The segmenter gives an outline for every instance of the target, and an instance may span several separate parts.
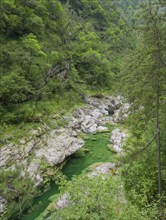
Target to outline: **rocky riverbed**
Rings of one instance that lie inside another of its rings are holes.
[[[3,173],[16,170],[19,166],[19,171],[18,176],[24,179],[31,178],[35,187],[40,186],[44,180],[45,175],[50,168],[55,168],[65,160],[69,156],[80,149],[84,144],[84,140],[79,135],[83,133],[90,134],[94,134],[98,132],[107,131],[106,125],[121,122],[129,115],[129,104],[120,96],[115,97],[109,96],[88,96],[84,98],[85,103],[84,107],[79,108],[72,113],[68,114],[63,117],[66,125],[57,129],[49,128],[47,125],[39,127],[35,130],[31,131],[32,135],[30,137],[22,138],[16,143],[9,142],[0,148],[0,167]],[[117,152],[121,152],[124,144],[125,134],[119,130],[115,130],[110,138],[113,145],[113,150]],[[4,211],[8,206],[8,197],[7,193],[10,193],[10,188],[8,191],[3,191],[0,197],[0,212],[2,215]],[[9,183],[10,179],[6,181]],[[12,186],[11,190],[13,190]]]

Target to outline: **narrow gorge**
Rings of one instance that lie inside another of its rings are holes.
[[[59,0],[0,0],[0,7],[0,175],[0,220],[166,220],[166,215],[166,84],[166,0],[160,0]]]
[[[85,104],[84,106],[75,110],[74,112],[64,115],[62,119],[66,125],[57,129],[51,129],[46,124],[42,127],[39,127],[35,130],[29,131],[33,134],[31,137],[19,139],[19,143],[10,143],[6,144],[1,149],[2,156],[0,160],[1,169],[5,172],[14,171],[19,168],[18,179],[27,179],[27,182],[31,181],[33,185],[32,188],[42,186],[51,180],[52,177],[56,179],[56,172],[61,168],[67,176],[73,175],[77,175],[90,165],[96,162],[110,162],[111,154],[112,156],[111,150],[119,153],[122,149],[123,145],[123,140],[126,136],[125,133],[121,133],[119,129],[114,129],[111,136],[110,130],[107,126],[111,126],[111,130],[115,127],[115,123],[122,122],[128,115],[129,104],[124,102],[124,98],[120,96],[115,97],[109,96],[97,95],[95,96],[89,96],[84,98]],[[63,169],[63,162],[72,154],[77,155],[81,150],[85,151],[85,159],[83,156],[82,162],[76,161],[75,167],[71,169],[72,174],[70,174],[70,169],[67,164]],[[11,206],[11,208],[16,201],[17,200],[8,202],[2,196],[1,203],[1,216],[3,216],[3,212]],[[87,149],[88,141],[84,135],[90,136],[90,143]],[[52,115],[52,119],[56,121],[56,115]],[[99,143],[96,137],[97,135],[101,139]],[[109,138],[111,139],[110,143],[110,151],[108,146],[109,142]],[[43,198],[47,197],[47,193],[46,191]],[[105,133],[107,137],[107,140],[103,140],[105,137]],[[17,198],[17,192],[15,192],[15,198]],[[52,190],[48,191],[49,196]],[[57,188],[53,184],[52,188]],[[9,196],[4,194],[5,198]],[[105,142],[105,146],[101,145]],[[95,137],[97,142],[95,144]]]

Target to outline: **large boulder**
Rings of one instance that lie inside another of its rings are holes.
[[[81,108],[77,110],[74,112],[73,113],[72,118],[71,116],[71,120],[68,124],[68,127],[73,129],[77,131],[81,130],[82,132],[90,134],[95,134],[97,131],[97,127],[101,125],[98,119],[102,117],[103,115],[104,114],[100,112],[100,110],[91,106],[88,106]]]
[[[97,131],[97,124],[95,122],[94,118],[89,116],[86,116],[84,120],[81,124],[81,129],[84,133],[88,133],[95,134]]]
[[[73,132],[70,130],[67,129],[65,130],[66,129],[62,130],[62,133],[58,134],[56,130],[52,131],[48,134],[43,136],[41,141],[37,145],[34,153],[37,159],[44,159],[49,165],[54,166],[59,164],[65,160],[65,158],[69,156],[78,150],[84,145],[84,141],[81,139],[74,136],[76,136],[75,132]],[[42,144],[42,148],[41,146]]]
[[[34,182],[35,186],[40,185],[43,180],[41,167],[40,165],[44,162],[48,166],[52,166],[57,165],[64,161],[66,157],[70,156],[72,154],[78,150],[84,145],[84,141],[77,137],[77,133],[67,128],[56,130],[47,131],[43,134],[38,136],[30,137],[29,141],[27,140],[20,140],[20,144],[9,144],[1,148],[0,151],[1,156],[0,159],[0,167],[4,172],[8,169],[13,170],[13,167],[20,167],[21,169],[20,175],[24,178],[29,176]]]
[[[93,106],[98,109],[99,109],[100,112],[104,115],[108,115],[109,113],[109,109],[108,105],[111,105],[111,100],[109,103],[107,99],[108,98],[102,97],[104,98],[99,98],[95,96],[86,96],[84,99],[85,103],[89,104],[89,105]]]
[[[104,162],[102,163],[92,164],[92,166],[90,168],[91,171],[86,175],[91,178],[95,176],[97,176],[103,174],[107,174],[112,175],[112,173],[116,172],[116,164],[114,163],[108,162]]]
[[[102,129],[100,127],[108,123],[113,122],[112,118],[107,115],[111,114],[115,114],[114,113],[120,104],[121,106],[120,98],[114,98],[111,96],[105,96],[107,97],[102,96],[102,98],[97,96],[87,96],[83,99],[87,105],[84,107],[77,110],[73,112],[71,120],[69,123],[69,127],[70,127],[77,130],[78,129],[85,133],[91,133],[93,134]]]
[[[116,130],[113,130],[111,135],[110,142],[111,143],[110,148],[111,150],[117,153],[122,153],[126,138],[126,133],[124,132],[120,132],[122,131],[118,128],[114,129]]]
[[[108,127],[104,126],[98,126],[97,128],[97,132],[105,132],[109,131]]]

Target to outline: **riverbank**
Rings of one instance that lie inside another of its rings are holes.
[[[48,182],[55,174],[57,169],[57,165],[61,163],[69,156],[80,149],[84,144],[84,142],[82,134],[88,134],[92,135],[98,132],[102,132],[107,131],[107,127],[104,125],[108,124],[123,120],[127,115],[128,105],[127,108],[122,97],[102,96],[104,95],[96,96],[85,97],[85,106],[80,108],[69,114],[63,116],[65,126],[58,129],[49,128],[46,124],[42,127],[38,128],[38,130],[33,130],[33,135],[28,139],[20,139],[19,144],[9,144],[3,148],[1,148],[3,151],[3,156],[1,159],[1,166],[4,172],[12,167],[15,172],[18,163],[20,168],[18,173],[14,180],[20,181],[24,180],[27,184],[29,194],[32,199],[31,190],[29,187],[29,182],[27,178],[30,178],[32,182],[32,186],[37,187],[37,188],[45,182]],[[7,202],[6,206],[10,209],[10,202]],[[21,190],[26,189],[21,187],[17,191]],[[113,114],[114,117],[110,117],[109,114]],[[52,116],[53,120],[58,116]],[[13,198],[15,195],[13,192]],[[7,163],[10,161],[10,164]],[[10,215],[8,212],[8,216]]]
[[[73,154],[64,166],[62,170],[62,173],[69,179],[67,180],[71,180],[73,176],[77,176],[83,173],[89,172],[88,171],[88,169],[92,164],[102,162],[113,162],[116,160],[115,157],[116,154],[112,152],[108,149],[109,140],[111,131],[114,129],[113,126],[109,126],[109,130],[106,132],[99,133],[92,135],[94,134],[84,136],[85,140],[85,142],[84,147],[80,150],[86,149],[86,151],[83,156],[81,152],[81,151],[74,154]],[[22,220],[43,219],[42,215],[45,216],[47,211],[47,209],[46,209],[53,200],[57,197],[58,197],[58,188],[56,184],[52,183],[51,186],[50,190],[49,190],[41,196],[35,200],[33,205],[31,209],[29,211],[29,215],[26,211],[21,218],[15,218],[18,219]]]

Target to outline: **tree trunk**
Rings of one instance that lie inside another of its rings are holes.
[[[156,87],[158,87],[157,90],[157,98],[156,102],[157,106],[155,107],[157,107],[156,114],[156,128],[157,134],[156,138],[157,144],[157,155],[158,171],[158,192],[160,197],[162,194],[162,190],[161,175],[161,157],[160,152],[161,154],[160,149],[160,134],[159,119],[159,86]]]
[[[159,114],[160,98],[160,88],[158,83],[157,87],[156,96],[156,131],[157,133],[156,138],[157,152],[157,156],[158,172],[158,190],[159,198],[159,202],[158,219],[161,220],[162,218],[162,200],[161,202],[162,198],[162,186],[161,169],[161,158],[160,141],[160,131],[159,118]]]

